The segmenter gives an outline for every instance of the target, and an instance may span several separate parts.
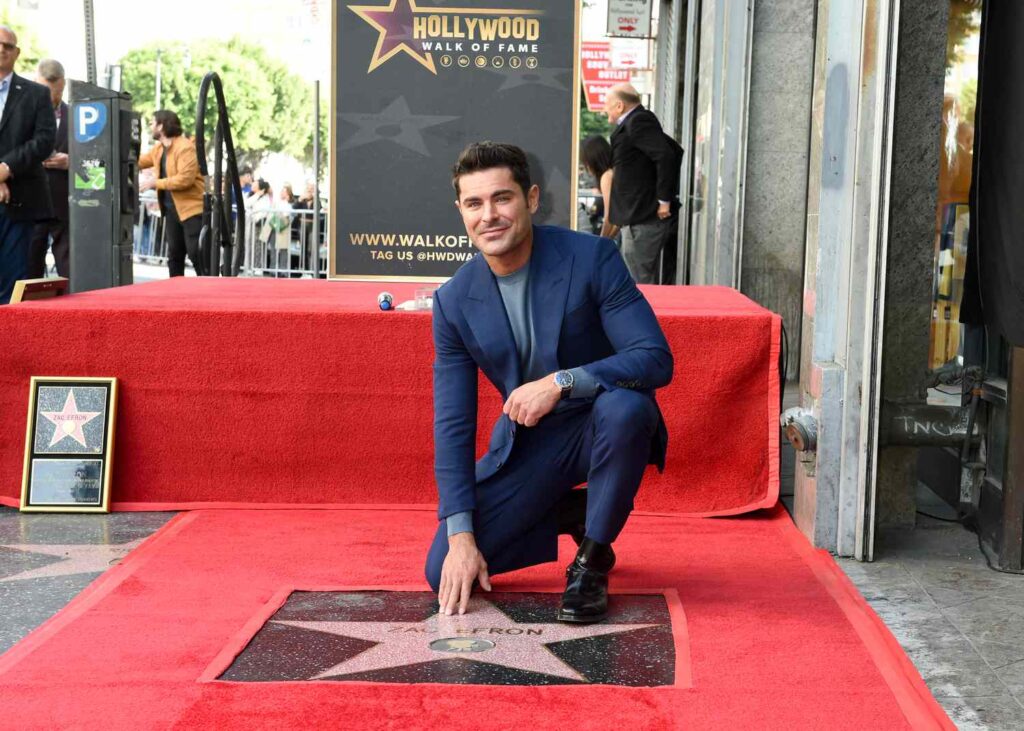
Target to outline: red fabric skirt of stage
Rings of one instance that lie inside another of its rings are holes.
[[[400,301],[412,298],[416,285],[297,280],[180,278],[0,308],[0,416],[0,502],[16,506],[20,494],[30,376],[118,377],[120,386],[111,495],[114,510],[183,509],[202,506],[423,505],[437,502],[433,473],[431,337],[429,312],[379,312],[375,298],[386,287]],[[670,436],[665,473],[650,468],[638,496],[637,510],[705,515],[735,514],[771,506],[778,500],[779,318],[731,289],[715,287],[642,287],[662,325],[675,357],[675,380],[657,394]],[[497,391],[486,382],[481,387],[478,448],[482,449],[501,404]]]

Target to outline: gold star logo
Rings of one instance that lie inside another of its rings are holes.
[[[412,43],[413,14],[423,12],[416,5],[415,0],[392,0],[388,6],[349,6],[347,7],[379,32],[377,43],[368,70],[368,74],[399,53],[404,52],[431,72],[437,74],[436,68],[431,53],[415,49]]]

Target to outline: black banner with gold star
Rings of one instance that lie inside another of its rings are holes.
[[[334,72],[332,101],[330,277],[344,279],[443,280],[476,254],[455,205],[450,171],[462,149],[471,142],[489,140],[518,144],[529,155],[533,180],[541,187],[541,206],[533,221],[574,227],[579,94],[578,69],[579,1],[575,0],[463,0],[367,0],[354,4],[334,2]]]

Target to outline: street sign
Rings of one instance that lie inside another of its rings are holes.
[[[607,35],[614,37],[651,38],[652,0],[608,0],[608,12]]]
[[[650,51],[650,43],[648,39],[626,38],[614,38],[610,44],[610,63],[612,67],[632,71],[651,68]]]
[[[581,76],[589,110],[595,112],[603,111],[605,99],[608,90],[615,84],[631,81],[630,70],[613,68],[611,61],[611,44],[607,41],[584,41],[581,47]]]

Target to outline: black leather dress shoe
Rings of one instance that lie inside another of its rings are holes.
[[[574,561],[567,569],[567,584],[557,617],[559,621],[574,623],[594,623],[602,620],[607,616],[608,606],[608,573],[614,564],[615,557],[609,545],[598,543],[588,538],[584,538]]]
[[[581,546],[585,538],[586,512],[588,490],[585,488],[572,490],[559,501],[557,508],[558,534],[569,534],[577,546]],[[611,553],[611,567],[615,562],[615,554],[609,545],[608,549]]]

